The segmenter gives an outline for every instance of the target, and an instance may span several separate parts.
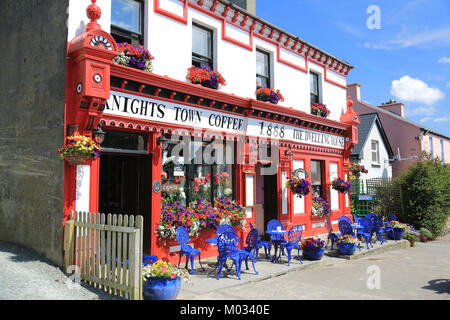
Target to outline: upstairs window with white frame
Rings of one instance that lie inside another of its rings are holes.
[[[205,27],[201,26],[197,24],[192,24],[192,64],[196,67],[204,67],[204,66],[214,69],[213,50],[213,31]]]
[[[270,54],[261,50],[257,49],[256,50],[256,84],[260,87],[271,88],[270,67]]]
[[[310,94],[311,104],[314,103],[320,103],[320,94],[321,96],[320,89],[320,84],[319,82],[320,76],[319,74],[314,72],[310,72]]]
[[[111,0],[111,34],[117,43],[126,42],[136,47],[143,44],[143,37],[144,21],[143,17],[144,7],[144,1],[140,0]]]
[[[379,147],[379,143],[377,140],[373,140],[372,139],[371,144],[372,164],[375,165],[380,165],[380,156]]]

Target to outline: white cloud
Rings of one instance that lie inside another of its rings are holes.
[[[438,123],[445,122],[450,122],[450,115],[448,115],[438,118],[437,118],[432,121]]]
[[[450,64],[450,58],[448,57],[443,57],[439,59],[438,62],[439,63],[446,63]]]
[[[422,103],[428,106],[432,105],[445,97],[444,93],[438,89],[429,87],[426,83],[421,80],[412,78],[408,76],[403,76],[400,80],[396,80],[392,81],[391,94],[401,100],[412,102]]]
[[[432,107],[419,107],[414,109],[410,111],[408,110],[406,113],[407,116],[421,115],[427,117],[433,116],[436,112],[437,111],[436,108],[431,106]]]
[[[401,48],[418,47],[423,48],[430,47],[445,46],[450,45],[450,28],[445,28],[441,29],[433,30],[426,32],[418,33],[415,31],[408,31],[408,33],[403,31],[396,35],[394,39],[386,40],[376,43],[366,42],[363,46],[369,49],[381,49],[388,50]]]
[[[434,119],[431,117],[424,117],[426,118],[422,118],[420,121],[420,123],[424,123],[432,120]]]

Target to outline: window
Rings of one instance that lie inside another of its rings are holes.
[[[246,10],[247,10],[247,0],[230,0],[231,3],[235,4],[240,7]]]
[[[323,179],[323,161],[316,160],[312,160],[311,163],[311,181],[312,191],[313,195],[319,196],[323,198],[324,198]]]
[[[206,66],[214,70],[213,53],[213,31],[204,27],[193,23],[192,30],[192,65],[197,67],[201,67]]]
[[[137,0],[112,0],[111,5],[111,35],[113,36],[117,43],[127,42],[136,47],[143,44],[143,14],[144,2]]]
[[[234,178],[235,166],[233,161],[234,153],[234,144],[232,148],[228,143],[223,145],[221,154],[216,156],[214,161],[198,160],[209,151],[205,151],[209,144],[205,142],[191,141],[189,145],[185,150],[190,150],[190,163],[185,163],[185,158],[182,151],[180,155],[175,149],[179,142],[169,141],[168,148],[163,151],[162,160],[162,169],[163,173],[162,182],[162,197],[170,203],[177,201],[186,206],[193,201],[203,199],[214,204],[214,199],[224,196],[231,199],[235,199]],[[178,161],[174,161],[176,157]]]
[[[320,103],[320,93],[319,78],[319,74],[312,72],[310,72],[310,93],[311,103]]]
[[[433,138],[431,137],[429,137],[430,145],[430,149],[431,159],[434,159],[433,142]]]
[[[371,143],[372,162],[372,164],[378,165],[379,163],[380,165],[379,145],[379,142],[376,140],[372,140]]]
[[[442,140],[440,140],[441,146],[441,159],[442,163],[445,163],[444,156],[444,141]]]
[[[270,69],[270,54],[265,52],[258,49],[256,51],[256,74],[257,86],[269,88],[271,88]]]

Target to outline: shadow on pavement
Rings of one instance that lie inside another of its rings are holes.
[[[450,279],[435,279],[437,280],[432,280],[428,282],[428,286],[424,286],[423,289],[426,289],[436,291],[436,293],[440,294],[444,294],[445,293],[450,294]]]

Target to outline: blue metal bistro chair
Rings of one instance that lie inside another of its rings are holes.
[[[342,219],[342,220],[338,222],[339,227],[339,231],[340,229],[342,235],[349,235],[358,237],[358,238],[362,236],[366,238],[366,241],[367,249],[369,249],[368,244],[368,239],[370,239],[370,234],[364,233],[360,233],[358,232],[355,236],[352,225],[345,219]],[[361,249],[359,245],[357,245],[358,248],[361,252]]]
[[[276,260],[277,253],[278,247],[279,247],[281,242],[285,241],[283,235],[279,234],[271,234],[271,242],[274,247],[275,251],[274,257],[270,257],[272,261]],[[282,230],[283,229],[283,225],[282,224],[279,220],[273,219],[268,222],[267,227],[267,231],[276,231],[279,226]]]
[[[241,257],[240,252],[240,239],[238,235],[234,232],[225,232],[220,234],[217,240],[217,244],[219,253],[218,260],[219,270],[219,274],[217,280],[219,280],[222,274],[223,266],[227,259],[232,259],[236,267],[236,272],[239,279],[241,281],[240,272],[240,261]]]
[[[301,239],[302,235],[303,227],[300,225],[296,225],[291,228],[290,228],[289,232],[287,236],[287,241],[283,242],[281,242],[280,247],[280,257],[279,257],[281,260],[281,251],[285,248],[287,253],[288,259],[288,266],[290,265],[291,255],[291,253],[292,249],[297,248],[298,250],[298,257],[301,264],[303,264],[303,263],[300,257],[300,245],[299,243]]]
[[[256,260],[258,259],[259,255],[259,249],[263,248],[264,246],[265,255],[266,259],[271,259],[272,258],[270,253],[271,249],[271,245],[270,241],[269,241],[258,239],[257,243],[256,244]],[[251,222],[250,225],[251,229],[253,229],[255,228]]]
[[[259,232],[256,228],[252,228],[247,237],[246,242],[246,246],[239,252],[240,254],[240,267],[239,267],[241,270],[242,261],[246,260],[245,261],[246,266],[246,270],[249,270],[248,265],[248,261],[249,257],[252,262],[253,268],[256,274],[258,275],[258,273],[255,268],[255,264],[257,260],[257,253],[258,255],[257,245],[259,237]]]
[[[340,236],[342,235],[339,233],[333,232],[331,223],[330,218],[329,218],[325,220],[326,223],[329,231],[327,239],[327,243],[326,246],[328,246],[328,244],[331,240],[331,250],[333,250],[335,242],[336,244],[338,240],[339,235]]]
[[[205,270],[202,265],[201,262],[200,256],[201,254],[199,249],[192,248],[189,244],[188,246],[189,241],[189,237],[188,232],[181,226],[177,228],[177,240],[181,247],[181,249],[179,253],[179,259],[178,268],[181,261],[183,255],[187,256],[186,257],[186,264],[185,268],[188,269],[188,262],[190,259],[191,263],[191,274],[194,274],[194,260],[198,255],[200,265],[203,271]]]

